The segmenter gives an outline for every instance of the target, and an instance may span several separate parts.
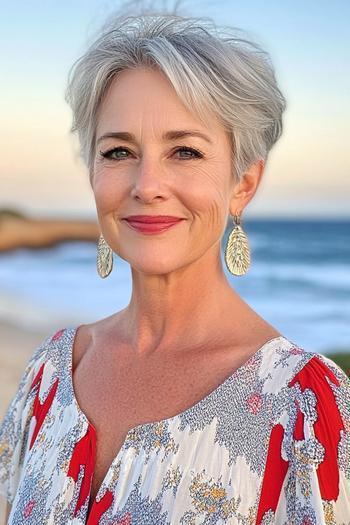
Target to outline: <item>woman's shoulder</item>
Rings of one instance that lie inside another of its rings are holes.
[[[307,417],[313,414],[318,420],[318,425],[328,425],[331,415],[341,418],[344,426],[350,430],[350,379],[344,370],[330,358],[321,353],[312,351],[294,342],[283,336],[272,341],[271,351],[265,353],[266,363],[262,362],[259,376],[264,378],[264,391],[276,395],[276,404],[280,409],[275,415],[279,412],[279,417],[284,420],[287,412],[292,419],[299,410]]]
[[[61,338],[64,328],[53,332],[44,337],[40,343],[35,347],[25,365],[14,395],[7,408],[0,424],[0,493],[6,498],[8,502],[12,503],[26,454],[31,449],[32,423],[32,416],[36,409],[40,408],[42,400],[39,396],[42,392],[39,387],[46,388],[45,366],[50,360],[50,355],[56,342]]]
[[[330,358],[320,353],[308,351],[294,345],[289,349],[299,360],[296,369],[281,390],[280,404],[276,405],[275,415],[270,438],[263,490],[264,498],[273,492],[278,496],[273,509],[283,522],[295,521],[296,514],[302,508],[306,510],[302,517],[311,519],[311,509],[318,509],[320,520],[327,514],[332,517],[332,523],[345,523],[350,506],[350,447],[350,380],[346,373]],[[275,478],[276,464],[281,475]],[[261,513],[268,509],[262,505]]]
[[[312,463],[314,450],[312,446],[319,442],[325,450],[331,448],[335,458],[339,452],[338,466],[347,471],[350,458],[348,445],[350,437],[350,379],[342,368],[330,358],[318,352],[309,351],[292,343],[289,347],[289,353],[295,356],[296,363],[286,381],[282,381],[278,390],[278,399],[276,407],[280,406],[281,410],[276,410],[275,431],[283,427],[285,435],[283,445],[287,451],[288,445],[305,447],[303,460]],[[336,451],[338,442],[340,448]],[[285,458],[289,456],[286,451]]]
[[[342,368],[338,365],[330,358],[320,353],[311,353],[311,357],[307,362],[294,376],[289,383],[288,387],[296,387],[299,398],[298,408],[303,413],[307,420],[313,423],[317,421],[318,429],[326,429],[329,434],[336,431],[336,429],[350,432],[350,379]]]
[[[350,422],[350,379],[344,370],[330,358],[319,352],[312,351],[304,347],[293,342],[287,338],[282,337],[282,343],[283,350],[281,354],[275,358],[275,365],[276,371],[275,375],[278,389],[283,393],[286,387],[289,392],[290,400],[295,403],[298,396],[302,399],[304,404],[310,403],[314,405],[327,405],[329,410],[332,405],[334,410],[341,411],[343,416]]]
[[[334,387],[350,388],[350,379],[344,370],[330,358],[325,355],[318,352],[303,350],[307,359],[301,368],[297,370],[294,376],[289,383],[289,387],[298,383],[303,391],[307,388],[312,389],[314,388],[319,389],[321,384],[328,384],[334,391]]]
[[[279,518],[278,523],[293,523],[300,518],[307,522],[328,523],[327,516],[331,523],[348,523],[350,502],[350,380],[344,371],[331,359],[319,353],[308,352],[295,346],[293,351],[296,356],[299,349],[299,365],[285,387],[280,390],[281,395],[274,407],[274,418],[271,430],[262,486],[259,510],[259,517],[263,522],[266,515],[268,519]]]
[[[49,357],[52,347],[54,341],[60,338],[65,329],[57,329],[52,332],[43,337],[43,338],[33,349],[23,367],[19,382],[17,386],[17,390],[11,404],[13,404],[16,400],[17,404],[24,395],[29,393],[28,391],[35,379],[35,376],[38,371],[44,364]]]
[[[23,368],[15,393],[6,411],[0,426],[0,438],[7,425],[12,426],[15,418],[22,419],[22,425],[24,422],[24,411],[28,409],[28,416],[31,416],[31,405],[37,392],[39,385],[40,387],[39,392],[40,398],[44,396],[51,380],[55,379],[60,370],[67,367],[66,359],[69,357],[69,349],[76,331],[76,327],[66,327],[55,330],[44,337],[33,349]]]
[[[61,348],[64,340],[63,335],[67,334],[70,328],[61,328],[55,330],[44,337],[33,349],[23,367],[19,382],[18,382],[16,391],[7,410],[7,417],[10,412],[10,408],[15,409],[22,401],[24,397],[29,397],[31,392],[36,387],[38,376],[44,373],[45,365],[56,356],[57,360],[65,354],[56,351]]]
[[[273,353],[267,353],[269,359],[267,366],[269,372],[268,376],[277,381],[281,388],[287,384],[292,387],[298,382],[303,389],[314,386],[326,377],[328,382],[338,385],[343,385],[350,386],[350,379],[343,369],[329,357],[319,352],[313,351],[283,335],[272,339],[268,344],[272,347]]]

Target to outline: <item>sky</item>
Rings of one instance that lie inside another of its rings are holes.
[[[350,17],[350,2],[346,0],[292,0],[279,1],[240,0],[186,1],[180,2],[187,16],[210,16],[217,24],[235,26],[244,30],[269,53],[275,68],[277,81],[287,101],[287,108],[283,117],[283,134],[271,150],[259,188],[244,212],[246,217],[337,218],[350,218],[350,105],[349,101],[350,85],[350,35],[348,24]],[[0,30],[1,57],[0,140],[0,208],[11,207],[35,217],[57,216],[96,218],[95,202],[88,180],[87,170],[79,156],[77,138],[70,134],[71,114],[64,97],[69,68],[84,51],[92,37],[107,17],[121,4],[117,1],[72,0],[20,0],[16,2],[0,0],[1,13]],[[174,2],[158,2],[154,5],[172,6]]]

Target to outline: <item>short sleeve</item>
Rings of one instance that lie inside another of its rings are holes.
[[[0,494],[5,497],[8,502],[12,504],[17,491],[24,460],[29,446],[28,439],[33,406],[36,393],[33,382],[37,374],[45,359],[45,354],[53,335],[48,335],[35,349],[26,365],[18,386],[16,393],[10,403],[0,424]]]
[[[286,436],[285,446],[281,456],[285,458],[286,473],[275,516],[275,525],[299,524],[350,525],[350,380],[345,373],[335,362],[321,354],[316,353],[294,377],[287,386],[294,388],[293,409],[290,413],[290,420],[285,432]]]

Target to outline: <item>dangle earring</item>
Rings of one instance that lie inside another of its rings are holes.
[[[248,270],[250,263],[250,251],[247,237],[241,226],[240,215],[234,215],[233,218],[236,225],[229,235],[225,251],[225,260],[227,268],[233,275],[240,276],[244,275]]]
[[[107,243],[104,238],[102,234],[101,234],[98,241],[97,252],[97,271],[101,278],[105,278],[111,273],[113,266],[113,254],[112,250]]]

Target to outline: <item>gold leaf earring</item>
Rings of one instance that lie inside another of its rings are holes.
[[[97,250],[97,271],[101,278],[105,278],[111,273],[113,266],[113,252],[105,240],[102,234],[101,234],[98,241]]]
[[[225,260],[227,268],[233,275],[240,276],[244,275],[247,271],[250,265],[250,251],[247,237],[241,226],[240,215],[234,215],[233,218],[236,225],[229,235],[225,251]]]

